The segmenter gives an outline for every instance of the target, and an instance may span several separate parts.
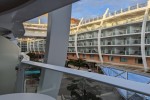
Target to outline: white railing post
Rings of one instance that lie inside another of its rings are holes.
[[[139,4],[137,4],[137,8],[139,8]]]
[[[128,8],[128,12],[130,9],[130,5]]]

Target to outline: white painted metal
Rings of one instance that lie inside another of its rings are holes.
[[[103,62],[102,54],[101,47],[101,32],[103,25],[104,19],[105,21],[106,16],[108,13],[109,9],[107,9],[104,14],[103,16],[103,20],[102,18],[100,25],[100,28],[98,32],[98,50],[99,58],[101,62],[102,64]]]
[[[20,5],[17,7],[8,11],[4,12],[3,11],[0,15],[0,27],[10,30],[16,37],[19,36],[23,36],[25,31],[24,28],[23,24],[22,23],[29,20],[44,14],[55,10],[59,8],[63,7],[77,1],[78,0],[29,0],[29,2],[22,5]],[[4,0],[5,3],[6,0]],[[3,0],[2,1],[3,3]]]
[[[27,54],[29,51],[29,41],[27,41]]]
[[[40,47],[39,42],[41,40],[38,40],[37,43],[37,49],[39,54],[40,52],[40,48],[39,45]]]
[[[41,94],[29,93],[14,93],[16,94],[12,94],[2,95],[0,96],[0,100],[57,100],[49,96]]]
[[[33,39],[32,42],[33,46],[32,44],[34,54],[35,52],[35,39]]]
[[[20,50],[18,46],[9,40],[1,36],[0,37],[0,94],[13,93],[14,91],[15,84],[16,78],[16,73],[15,68],[20,62],[19,58],[20,54]]]
[[[48,14],[48,29],[46,43],[46,48],[45,59],[45,63],[52,64],[62,66],[66,65],[65,64],[65,63],[67,56],[67,50],[69,35],[70,28],[71,10],[71,5],[64,7],[54,11]],[[40,87],[39,92],[45,94],[49,95],[55,98],[57,98],[57,97],[59,90],[61,82],[62,76],[63,74],[59,72],[56,72],[52,70],[44,70],[43,68],[40,83]]]
[[[31,45],[32,43],[30,39],[29,43],[30,41],[30,52],[32,52],[32,49]]]
[[[148,69],[146,58],[145,45],[145,38],[146,24],[148,19],[148,15],[150,7],[150,1],[148,1],[147,9],[145,11],[144,17],[142,25],[141,38],[141,51],[143,63],[144,69],[146,72]]]
[[[16,81],[15,92],[18,93],[23,93],[24,91],[24,85],[25,75],[25,71],[24,67],[26,67],[22,64],[21,63],[18,67],[18,70],[16,74],[17,78]],[[24,61],[24,60],[23,59],[23,61]]]
[[[79,58],[78,47],[77,45],[78,41],[77,43],[78,39],[78,32],[83,20],[83,18],[82,18],[79,23],[76,31],[75,38],[75,43],[74,41],[75,45],[74,43],[75,47],[75,50],[77,58]]]
[[[39,67],[44,68],[51,70],[56,71],[55,73],[60,72],[73,75],[78,76],[80,76],[86,78],[91,79],[95,81],[99,81],[98,82],[106,84],[117,87],[118,88],[124,89],[139,93],[150,96],[150,85],[143,83],[141,83],[137,82],[124,79],[108,76],[100,74],[88,72],[86,71],[78,70],[67,68],[62,67],[53,65],[46,64],[35,62],[29,61],[25,61],[27,62],[21,62],[26,65],[31,65]],[[49,80],[51,80],[50,77]],[[48,79],[47,80],[48,82]]]
[[[42,43],[43,41],[43,52],[45,52],[45,40],[43,39]]]

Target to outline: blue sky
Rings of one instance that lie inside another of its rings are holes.
[[[80,0],[80,1],[75,3],[74,5],[73,3],[72,16],[72,17],[77,18],[89,18],[99,16],[103,14],[107,8],[110,8],[110,12],[112,12],[116,10],[118,10],[122,8],[127,8],[128,6],[132,6],[137,4],[138,3],[145,3],[148,1],[146,0]]]
[[[79,19],[84,18],[84,19],[100,16],[104,13],[107,8],[111,9],[108,11],[113,12],[116,10],[120,10],[122,8],[127,8],[129,6],[133,6],[137,4],[137,3],[142,4],[140,3],[145,3],[148,1],[146,0],[81,0],[73,4],[72,9],[72,18],[76,18]],[[41,22],[44,23],[48,22],[47,21],[47,19],[48,18],[45,17],[41,18]],[[30,20],[31,22],[36,23],[38,22],[37,18]]]

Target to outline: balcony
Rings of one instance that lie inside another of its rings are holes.
[[[84,52],[85,53],[94,54],[99,52],[97,50],[89,49]]]
[[[145,39],[145,43],[148,44],[150,44],[150,39]]]
[[[140,33],[141,31],[141,29],[137,29],[133,30],[133,33]]]
[[[143,8],[147,6],[147,3],[141,3],[143,4],[139,4],[132,6],[127,7],[129,8],[121,9],[119,10],[108,14],[106,17],[112,17],[116,15],[122,14],[123,13],[130,12],[130,11],[138,9]],[[104,17],[101,16],[96,17],[91,19],[88,19],[83,21],[82,24],[83,25],[97,21],[102,19]]]
[[[130,53],[128,54],[133,55],[140,55],[141,57],[141,51],[134,50],[130,50]]]
[[[69,41],[75,41],[75,38],[69,38]]]
[[[132,93],[142,95],[145,100],[147,98],[146,97],[150,96],[150,86],[146,84],[127,80],[95,73],[84,71],[66,68],[64,68],[64,64],[66,59],[68,35],[70,27],[69,28],[70,20],[71,8],[70,3],[77,1],[75,0],[60,0],[59,4],[57,0],[52,1],[48,0],[41,1],[37,0],[38,1],[35,1],[29,5],[27,4],[22,7],[18,10],[18,7],[14,7],[16,8],[14,12],[11,12],[11,10],[8,10],[12,13],[6,12],[9,14],[3,14],[3,17],[1,17],[1,21],[7,22],[9,23],[3,23],[4,25],[9,26],[9,24],[13,31],[16,30],[16,26],[21,31],[19,32],[23,32],[22,23],[20,23],[43,14],[46,12],[53,11],[53,10],[59,8],[63,8],[55,12],[55,11],[50,13],[51,17],[47,16],[54,22],[50,23],[50,27],[48,27],[50,31],[51,32],[48,31],[47,41],[49,41],[46,45],[47,47],[45,61],[50,64],[39,63],[30,61],[23,61],[19,63],[16,69],[19,69],[16,71],[17,75],[17,80],[13,82],[16,84],[14,88],[16,93],[22,93],[20,94],[1,95],[0,98],[2,100],[56,100],[56,97],[65,98],[67,96],[61,95],[57,95],[60,88],[60,84],[62,79],[63,74],[66,74],[63,80],[67,79],[72,81],[73,82],[73,90],[71,85],[70,88],[66,88],[71,91],[72,95],[71,94],[71,99],[73,98],[77,100],[82,100],[83,98],[87,98],[91,99],[96,100],[103,98],[107,98],[112,99],[111,97],[115,95],[116,97],[116,91],[114,94],[114,89],[117,88],[121,89],[126,90],[127,96],[131,96],[128,93],[132,91]],[[33,81],[33,77],[34,75],[29,76],[28,70],[33,67],[40,68],[41,73],[37,73],[41,75],[41,76],[37,78],[36,82]],[[97,50],[98,49],[90,50],[86,49],[86,51],[87,51],[94,54]],[[6,18],[11,18],[10,16],[13,16],[13,18],[6,21],[5,17]],[[95,21],[95,19],[91,19],[87,22],[94,21]],[[19,56],[14,56],[16,57],[18,62],[20,62],[18,60]],[[73,79],[70,77],[72,75],[76,77]],[[60,39],[61,34],[64,37]],[[30,9],[34,7],[36,7],[36,9]],[[34,44],[30,45],[34,48]],[[76,86],[76,82],[80,84]],[[99,17],[96,20],[102,19]],[[34,94],[30,93],[27,92],[34,92]],[[7,73],[8,69],[6,73],[6,74],[10,74],[11,73]],[[78,87],[74,89],[74,85],[75,87],[77,86]],[[54,4],[51,7],[50,4]],[[75,78],[77,77],[81,78],[81,79]],[[67,6],[65,8],[65,5],[69,5]],[[43,84],[38,84],[41,82]],[[5,16],[5,15],[9,15],[9,16]],[[44,9],[40,9],[43,8],[44,6]],[[31,78],[31,81],[27,81],[30,80]],[[28,5],[27,7],[25,6]],[[15,17],[14,15],[15,12]],[[2,19],[4,18],[5,20]],[[73,50],[68,50],[71,51]],[[64,89],[67,87],[63,88]],[[116,100],[118,99],[113,99]]]
[[[75,53],[75,50],[68,50],[68,53]]]
[[[129,51],[125,50],[119,50],[119,52],[118,50],[116,54],[121,55],[129,55]]]
[[[150,88],[148,84],[144,83],[142,83],[124,79],[121,76],[121,79],[118,75],[123,75],[118,73],[117,77],[111,76],[112,75],[108,76],[91,72],[84,71],[71,69],[58,66],[40,63],[28,61],[25,61],[21,63],[24,66],[22,70],[25,71],[28,67],[29,66],[34,66],[38,68],[49,70],[50,70],[54,73],[63,73],[65,78],[63,78],[63,82],[61,85],[60,89],[62,89],[59,94],[58,97],[59,98],[63,98],[67,99],[68,98],[69,100],[74,97],[76,97],[76,95],[73,96],[65,94],[64,92],[61,92],[62,90],[66,91],[71,85],[76,84],[77,84],[78,87],[80,87],[77,91],[73,91],[79,95],[79,97],[83,97],[80,94],[82,94],[82,90],[89,94],[89,93],[92,94],[87,97],[90,99],[92,97],[96,98],[94,100],[102,98],[105,100],[105,98],[111,98],[117,100],[122,100],[121,97],[125,99],[128,98],[135,100],[135,95],[138,94],[138,96],[147,99],[145,98],[149,98],[150,94]],[[49,91],[49,92],[54,88],[58,88],[54,86],[53,86],[51,87],[50,87],[45,90],[44,90],[37,89],[37,91],[34,92],[44,94]],[[22,86],[24,92],[27,92],[24,87],[28,85],[29,84],[25,83],[24,82]],[[120,93],[127,94],[126,96],[121,95],[123,94],[117,94]],[[33,86],[36,85],[33,83],[29,83]],[[24,81],[25,82],[26,78],[22,78]],[[120,90],[123,91],[125,92],[120,92]],[[64,84],[66,85],[68,86],[64,86]],[[52,100],[54,99],[50,99],[48,100]],[[132,93],[133,94],[128,94],[130,93]],[[69,82],[69,83],[67,83],[65,82]],[[74,82],[72,83],[70,83],[70,82]],[[105,70],[104,72],[106,72]],[[120,73],[122,73],[121,71]],[[36,88],[38,88],[37,86]],[[47,100],[46,98],[45,100]],[[81,87],[82,86],[84,87]]]
[[[110,42],[107,42],[107,45],[112,45],[112,41],[108,41]]]
[[[104,45],[108,46],[115,45],[115,40],[113,40],[109,41],[111,40],[107,41],[101,42],[101,45],[106,46]]]
[[[130,39],[132,40],[127,39],[125,40],[118,40],[116,44],[117,45],[138,45],[136,44],[140,45],[141,44],[141,40],[139,39]]]
[[[69,44],[68,47],[74,47],[76,45],[72,44]]]
[[[95,46],[99,45],[95,42],[91,42],[90,44],[89,42],[89,46]]]
[[[130,42],[130,44],[141,44],[141,40],[139,39],[132,39]]]
[[[146,50],[146,56],[150,56],[150,50]]]
[[[128,44],[127,40],[123,41],[125,40],[118,40],[117,43],[118,41],[117,45],[127,45]]]
[[[119,31],[117,35],[122,35],[126,34],[126,31]]]

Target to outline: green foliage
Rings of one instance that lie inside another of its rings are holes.
[[[79,67],[78,69],[80,69],[80,67],[85,67],[84,66],[86,65],[86,61],[81,59],[76,59],[78,60],[70,60],[66,62],[66,66],[67,68],[69,64],[72,65],[77,66],[75,67]]]
[[[68,85],[67,90],[72,91],[76,91],[74,90],[79,89],[77,85],[78,84],[69,84],[69,87]]]
[[[67,91],[68,89],[71,93],[71,97],[74,98],[71,100],[103,100],[101,98],[97,97],[96,98],[96,93],[95,95],[92,89],[93,89],[89,84],[93,84],[92,83],[92,82],[83,78],[79,78],[81,79],[72,80],[72,83],[67,86]],[[88,85],[87,82],[89,83]]]

